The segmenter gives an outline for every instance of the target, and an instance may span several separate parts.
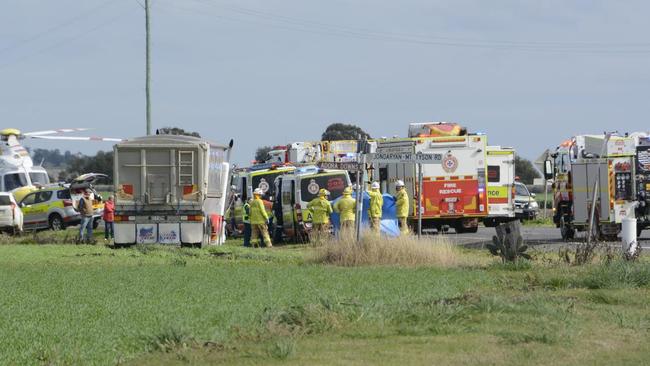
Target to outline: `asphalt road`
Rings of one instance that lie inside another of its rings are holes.
[[[554,227],[532,226],[522,226],[522,235],[526,244],[542,250],[555,250],[561,246],[575,244],[584,238],[584,233],[576,233],[576,239],[571,242],[565,242],[561,237],[559,229]],[[472,247],[482,247],[487,243],[492,243],[492,238],[496,233],[494,228],[490,228],[480,227],[477,233],[471,234],[456,234],[452,228],[446,235],[454,244]],[[644,231],[639,241],[643,248],[650,251],[650,231]],[[619,242],[610,242],[611,245],[621,244]]]

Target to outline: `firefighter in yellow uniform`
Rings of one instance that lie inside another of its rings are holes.
[[[309,203],[307,207],[312,213],[312,220],[314,236],[315,241],[318,242],[328,234],[330,225],[330,216],[333,211],[331,204],[326,197],[331,193],[324,189],[320,189],[319,193],[319,197],[315,198],[311,201]]]
[[[378,233],[380,232],[381,224],[383,201],[383,197],[380,191],[380,186],[378,182],[373,182],[371,186],[371,191],[368,193],[370,197],[369,210],[369,216],[370,220],[371,228],[374,232]]]
[[[333,208],[335,212],[340,213],[340,231],[342,235],[349,235],[354,229],[355,220],[356,212],[356,200],[351,197],[352,193],[352,189],[348,186],[343,192],[343,197],[336,202]]]
[[[262,199],[263,191],[258,188],[254,192],[254,198],[250,204],[250,220],[252,232],[251,242],[255,248],[261,245],[257,240],[261,237],[266,247],[272,247],[268,229],[268,216]]]
[[[409,213],[409,200],[408,195],[404,187],[404,182],[399,179],[396,183],[396,192],[397,192],[395,197],[396,201],[396,215],[398,222],[400,228],[401,234],[408,234],[409,230],[407,222],[407,218]]]

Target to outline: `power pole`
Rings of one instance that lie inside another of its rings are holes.
[[[145,0],[145,5],[146,47],[146,84],[145,88],[146,98],[146,134],[151,136],[151,111],[150,88],[150,78],[151,74],[150,55],[150,0]]]

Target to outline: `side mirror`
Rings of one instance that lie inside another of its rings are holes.
[[[26,207],[25,203],[23,202],[22,202],[18,205],[22,208]]]
[[[536,193],[530,193],[530,195],[533,199],[534,198],[536,197]]]
[[[546,180],[549,180],[553,178],[553,170],[552,163],[550,160],[546,160],[544,166],[544,176]]]

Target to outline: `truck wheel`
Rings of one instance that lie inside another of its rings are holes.
[[[65,229],[65,227],[62,219],[60,215],[58,214],[51,214],[49,218],[49,228],[54,231],[59,231]]]
[[[465,228],[464,227],[464,232],[467,233],[477,233],[478,229],[478,226],[473,226],[475,227]]]
[[[560,219],[560,226],[561,236],[563,240],[572,240],[575,236],[575,229],[565,221],[565,219],[563,215]]]
[[[99,223],[100,219],[98,218],[97,218],[93,220],[93,224],[92,225],[93,229],[97,229],[99,227]]]

